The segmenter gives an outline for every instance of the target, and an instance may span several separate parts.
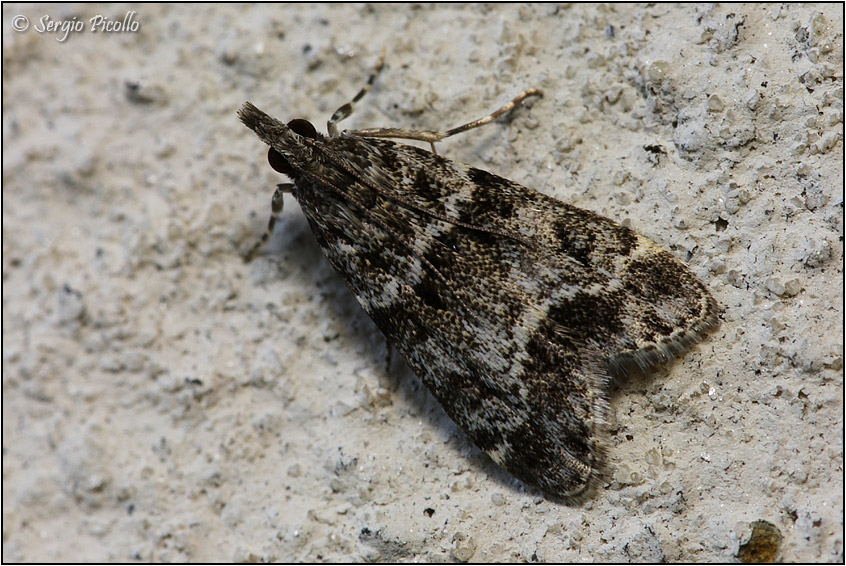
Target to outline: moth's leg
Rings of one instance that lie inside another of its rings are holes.
[[[534,89],[528,89],[520,94],[504,106],[487,116],[452,129],[444,131],[410,130],[395,128],[380,128],[344,131],[344,134],[348,135],[365,137],[405,139],[422,141],[430,143],[434,153],[434,144],[450,136],[476,128],[492,122],[500,116],[509,112],[519,105],[526,99],[533,96],[543,96],[542,90]]]
[[[371,88],[377,76],[382,69],[385,55],[385,49],[383,46],[378,61],[374,69],[371,73],[366,84],[356,95],[353,99],[336,110],[330,119],[327,124],[327,130],[330,137],[338,137],[338,132],[337,123],[351,115],[354,109],[354,104],[364,97]]]
[[[251,261],[255,254],[268,240],[274,230],[277,218],[283,209],[283,194],[292,192],[294,188],[294,184],[278,184],[273,196],[271,205],[272,213],[268,223],[268,227],[261,237],[244,256],[244,261],[247,262]]]

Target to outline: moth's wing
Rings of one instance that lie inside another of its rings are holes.
[[[576,346],[596,352],[612,371],[636,365],[643,369],[683,353],[717,325],[718,305],[704,285],[678,260],[646,238],[602,216],[569,205],[485,171],[454,162],[421,149],[384,140],[339,138],[336,143],[352,145],[366,143],[371,151],[365,156],[343,147],[344,166],[360,178],[370,180],[371,187],[413,209],[457,223],[433,236],[433,245],[417,236],[419,247],[438,257],[445,249],[460,248],[458,252],[471,255],[463,261],[474,264],[476,280],[488,280],[500,264],[485,258],[485,243],[503,234],[527,243],[533,250],[513,250],[514,257],[505,258],[506,264],[519,267],[504,273],[500,281],[507,294],[515,293],[562,327]],[[471,231],[460,227],[473,226],[489,234],[475,233],[479,247],[455,245]]]

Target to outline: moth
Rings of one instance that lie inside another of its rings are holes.
[[[718,306],[705,286],[683,264],[648,239],[600,215],[570,205],[486,171],[450,160],[434,152],[434,142],[491,122],[541,92],[530,88],[489,116],[446,131],[423,131],[388,128],[338,132],[338,125],[369,90],[382,66],[381,57],[366,86],[330,118],[325,136],[304,119],[279,122],[247,101],[238,112],[241,121],[269,146],[269,165],[293,181],[277,186],[267,231],[247,255],[251,257],[272,232],[286,192],[298,201],[325,256],[353,292],[357,300],[462,431],[491,458],[523,482],[567,503],[578,503],[595,489],[601,478],[610,380],[634,368],[644,369],[681,354],[717,326]],[[387,138],[429,141],[432,152]]]

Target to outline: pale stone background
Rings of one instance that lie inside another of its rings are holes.
[[[781,560],[843,562],[843,14],[841,5],[549,5],[443,6],[3,5],[3,557],[4,561],[255,560],[733,561],[754,520],[769,520],[782,534]],[[346,127],[448,128],[488,113],[528,86],[542,88],[547,95],[505,121],[442,143],[438,151],[628,224],[689,264],[724,306],[722,327],[682,360],[621,385],[613,396],[607,484],[583,507],[559,506],[515,481],[468,442],[399,359],[386,372],[384,340],[322,257],[297,206],[289,199],[271,246],[248,266],[239,257],[264,228],[274,184],[283,180],[265,164],[265,147],[234,116],[247,99],[282,119],[309,117],[319,126],[361,87],[384,45],[388,66]],[[132,10],[137,33],[91,33],[89,19],[99,14],[121,21]],[[82,21],[86,28],[64,40],[32,29],[46,14],[54,21]],[[27,32],[12,30],[17,14],[30,20]]]

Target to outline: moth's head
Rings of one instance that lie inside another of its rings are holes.
[[[257,134],[261,140],[270,146],[268,152],[268,162],[274,170],[289,176],[293,176],[297,169],[313,159],[314,152],[308,140],[317,140],[321,137],[311,123],[304,119],[293,119],[286,125],[260,110],[247,101],[238,112],[240,120]]]
[[[268,161],[271,167],[278,172],[290,176],[294,175],[294,169],[284,154],[279,152],[271,145],[268,151]],[[297,118],[288,122],[287,127],[300,136],[311,139],[317,139],[319,135],[313,125],[305,119]]]

